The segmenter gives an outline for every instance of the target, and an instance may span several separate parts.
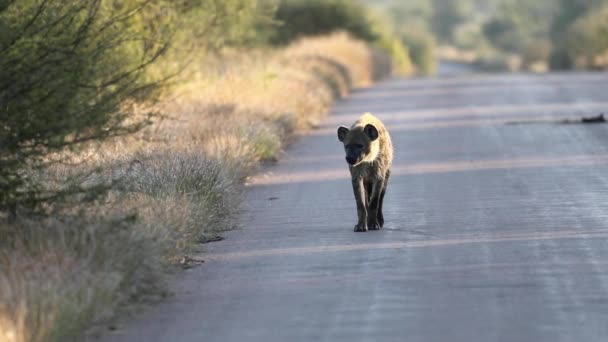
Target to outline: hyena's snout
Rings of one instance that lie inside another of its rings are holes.
[[[362,159],[363,149],[363,145],[355,144],[349,144],[345,146],[345,149],[346,155],[345,159],[348,164],[352,166],[353,165],[357,164]]]
[[[357,158],[352,156],[348,156],[348,154],[345,159],[346,159],[346,161],[349,165],[353,165],[356,164],[357,160]]]

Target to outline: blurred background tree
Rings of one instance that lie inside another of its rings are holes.
[[[346,0],[281,0],[279,4],[275,17],[281,27],[275,31],[271,38],[271,42],[278,44],[284,44],[303,36],[322,35],[338,30],[346,30],[356,37],[369,41],[374,41],[377,37],[372,30],[366,7],[358,1]]]
[[[421,32],[432,37],[427,45],[436,45],[440,51],[459,51],[463,60],[494,58],[508,60],[510,56],[518,57],[524,66],[532,69],[536,65],[542,64],[554,69],[582,68],[589,69],[605,69],[608,65],[605,56],[608,49],[605,45],[606,36],[604,10],[608,5],[608,0],[433,0],[413,0],[409,1],[387,0],[376,1],[368,0],[367,3],[392,14],[398,31],[410,47],[411,51],[416,50],[408,40],[408,36],[419,37]],[[443,52],[441,57],[450,58],[459,56],[447,56]]]
[[[586,14],[580,17],[573,22],[568,29],[562,42],[563,49],[567,52],[568,61],[577,68],[586,69],[604,69],[608,64],[608,6],[604,6],[595,10],[586,12]]]
[[[413,67],[419,72],[423,74],[432,74],[436,68],[436,37],[432,32],[432,25],[434,13],[432,0],[423,0],[403,2],[386,0],[371,3],[390,18],[383,20],[392,26],[396,37],[401,41],[402,45],[407,47]]]

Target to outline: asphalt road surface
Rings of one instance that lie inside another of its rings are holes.
[[[608,110],[608,74],[464,75],[440,78],[392,80],[355,93],[335,106],[333,113],[317,129],[293,143],[279,163],[252,180],[246,195],[247,211],[243,219],[243,229],[228,233],[225,241],[206,245],[205,264],[181,274],[171,287],[175,294],[109,335],[107,341],[451,341],[608,341],[608,124],[562,124],[561,119],[595,115]],[[351,123],[364,111],[373,112],[385,122],[395,145],[394,166],[385,201],[386,228],[377,232],[353,233],[357,212],[342,148],[336,137],[336,126]]]

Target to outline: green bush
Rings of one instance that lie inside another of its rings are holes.
[[[373,41],[377,38],[373,32],[364,6],[357,1],[349,0],[281,0],[278,7],[275,15],[275,19],[279,24],[271,38],[271,42],[275,44],[285,44],[302,36],[320,35],[329,33],[338,30],[344,30],[349,32],[356,37],[369,41]]]
[[[145,11],[150,14],[159,14],[165,17],[171,17],[167,25],[173,33],[173,47],[178,51],[192,52],[197,49],[205,50],[216,50],[226,46],[237,46],[265,42],[268,29],[272,27],[272,19],[277,7],[276,0],[203,0],[189,1],[155,0]]]
[[[435,40],[431,34],[423,31],[416,31],[415,30],[404,33],[402,38],[405,43],[405,45],[409,47],[411,59],[419,72],[427,75],[435,73],[437,65],[436,48]]]
[[[143,0],[133,0],[128,2],[93,0],[42,1],[36,0],[21,0],[5,3],[0,10],[0,123],[0,210],[14,211],[18,205],[34,206],[40,202],[58,198],[61,194],[45,192],[35,178],[28,178],[27,169],[41,169],[58,159],[49,157],[53,153],[76,147],[86,142],[99,140],[136,131],[148,122],[147,118],[134,119],[132,106],[127,106],[128,101],[150,99],[159,84],[145,77],[146,67],[152,63],[167,49],[168,41],[161,29],[143,26],[141,13],[147,3]]]
[[[150,122],[151,116],[141,110],[141,103],[152,103],[158,96],[160,87],[166,79],[182,70],[198,53],[228,45],[239,45],[256,40],[256,28],[268,21],[276,8],[272,0],[201,0],[188,2],[136,0],[21,0],[0,2],[0,136],[0,211],[15,212],[17,207],[34,207],[46,201],[57,201],[65,192],[45,189],[34,177],[30,177],[31,171],[42,170],[51,164],[65,162],[63,151],[76,148],[88,142],[98,142],[112,137],[133,133]],[[70,192],[90,190],[74,187]]]
[[[394,68],[393,72],[400,75],[410,75],[413,71],[414,66],[411,59],[410,52],[406,44],[402,40],[397,37],[393,37],[388,41],[386,46],[381,46],[384,50],[389,52],[389,53],[392,58],[393,68]]]
[[[545,62],[549,61],[552,49],[551,41],[544,39],[541,40],[535,40],[530,42],[523,47],[522,56],[523,61],[524,65],[529,65],[540,62]]]
[[[516,36],[516,29],[515,25],[511,20],[503,18],[493,18],[484,24],[482,29],[485,36],[496,48],[508,51],[516,51],[518,46],[520,37]]]
[[[570,69],[574,67],[574,63],[570,57],[568,51],[562,46],[558,46],[553,48],[550,55],[549,60],[549,66],[551,70],[566,70]]]
[[[410,55],[409,48],[405,43],[394,31],[394,25],[391,17],[380,13],[373,13],[369,17],[373,32],[377,38],[373,44],[390,55],[393,73],[401,75],[408,75],[412,73],[414,68]]]
[[[566,37],[563,41],[564,47],[568,54],[570,60],[574,62],[575,67],[588,69],[605,68],[608,64],[605,57],[608,52],[608,6],[601,9],[592,11],[576,20],[571,26],[566,33]]]
[[[431,32],[433,18],[437,9],[430,0],[405,1],[391,0],[382,5],[376,1],[368,0],[368,4],[377,6],[382,14],[375,17],[374,23],[379,34],[379,44],[384,50],[389,51],[393,59],[397,73],[410,74],[415,70],[420,73],[431,74],[436,70],[436,58],[435,54],[436,40]]]

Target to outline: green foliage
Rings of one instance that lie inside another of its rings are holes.
[[[276,9],[278,0],[202,0],[186,1],[158,0],[152,2],[156,5],[147,12],[157,12],[165,17],[168,15],[172,17],[168,24],[172,32],[174,32],[173,45],[180,50],[199,49],[207,50],[211,49],[215,50],[227,46],[234,46],[246,44],[263,42],[264,37],[259,36],[273,23],[272,18]]]
[[[412,73],[414,68],[413,63],[411,59],[410,52],[406,44],[401,40],[397,37],[394,37],[389,40],[385,40],[386,44],[384,50],[389,52],[392,58],[394,67],[394,73],[401,75],[408,75]]]
[[[525,46],[523,47],[522,56],[524,65],[530,65],[534,63],[540,62],[544,63],[548,61],[550,57],[552,49],[552,43],[547,39],[540,39],[531,41]]]
[[[568,69],[577,66],[581,68],[588,68],[593,67],[592,54],[598,53],[594,44],[599,42],[601,48],[601,37],[598,37],[602,29],[601,16],[602,8],[608,5],[608,1],[604,0],[553,0],[559,9],[556,14],[552,22],[551,31],[551,37],[554,47],[550,59],[550,64],[553,69]],[[581,49],[589,49],[589,51],[581,51]],[[580,59],[578,64],[576,58]]]
[[[421,73],[429,75],[435,73],[437,65],[436,48],[436,43],[433,36],[429,33],[424,31],[411,31],[403,34],[403,39],[405,43],[409,48],[412,61]]]
[[[586,59],[589,61],[580,63],[580,67],[591,67],[591,60],[603,53],[602,28],[604,18],[598,13],[604,5],[608,4],[607,0],[540,0],[536,1],[516,0],[501,0],[497,9],[488,20],[484,26],[484,33],[497,49],[522,55],[525,64],[536,61],[549,62],[552,68],[557,69],[571,68],[576,64],[576,60]]]
[[[275,19],[280,25],[272,36],[271,42],[277,44],[285,44],[301,36],[320,35],[329,33],[338,30],[344,30],[349,32],[355,36],[364,40],[371,41],[375,40],[377,37],[373,32],[364,6],[357,1],[349,0],[281,0],[276,12]]]
[[[377,13],[372,12],[357,0],[280,0],[275,16],[275,21],[277,25],[270,35],[270,41],[274,44],[285,44],[301,37],[327,34],[334,31],[347,31],[355,37],[369,42],[387,53],[391,56],[395,72],[402,74],[409,74],[412,70],[412,65],[407,47],[394,31],[394,27],[386,22],[388,21]]]
[[[431,32],[431,24],[434,13],[433,5],[430,0],[419,0],[406,2],[394,1],[388,1],[379,4],[373,1],[373,4],[380,7],[387,17],[379,19],[386,25],[392,26],[394,32],[387,36],[387,39],[381,39],[380,43],[384,50],[390,51],[398,72],[405,74],[411,73],[413,68],[424,74],[430,74],[434,73],[436,66],[435,46],[436,42]]]
[[[369,16],[371,24],[371,28],[377,38],[373,43],[391,56],[393,72],[400,75],[408,75],[412,73],[414,68],[410,55],[409,48],[396,32],[394,26],[392,23],[392,18],[385,14],[372,12]]]
[[[564,46],[571,60],[574,61],[576,67],[581,68],[605,68],[608,64],[605,57],[608,52],[608,6],[596,11],[592,11],[576,20],[570,27],[566,33],[566,37],[564,41]]]
[[[502,18],[495,18],[485,24],[483,28],[483,31],[488,40],[492,42],[494,46],[507,51],[517,51],[521,37],[514,23],[508,19]]]
[[[551,22],[556,10],[552,4],[552,0],[542,0],[534,2],[529,2],[522,0],[511,0],[504,1],[497,7],[496,12],[484,25],[484,32],[489,41],[497,48],[503,51],[512,53],[525,54],[531,44],[537,41],[547,41],[550,30]]]
[[[399,33],[405,36],[427,32],[440,44],[475,52],[477,57],[492,56],[503,58],[510,56],[520,57],[525,65],[550,62],[554,68],[584,67],[597,68],[601,64],[606,64],[604,41],[605,34],[603,27],[605,20],[599,12],[608,4],[608,0],[414,0],[410,1],[386,0],[380,1],[368,0],[367,3],[376,5],[392,14]],[[407,42],[412,52],[414,48],[412,42]]]
[[[193,1],[149,0],[22,0],[0,2],[0,120],[3,124],[0,128],[0,211],[13,210],[20,205],[33,207],[42,202],[61,198],[61,192],[44,190],[34,177],[28,176],[32,170],[43,169],[54,162],[64,161],[49,157],[68,149],[74,149],[87,142],[96,142],[137,131],[150,122],[150,116],[135,111],[137,104],[154,102],[165,80],[183,69],[186,64],[201,53],[230,45],[239,45],[255,42],[258,37],[256,29],[267,26],[276,8],[276,0],[197,0]]]
[[[168,41],[161,29],[142,26],[141,22],[145,1],[130,1],[127,5],[117,1],[87,0],[81,1],[21,0],[4,6],[0,14],[0,27],[3,33],[0,42],[0,143],[0,210],[13,209],[19,204],[32,205],[58,195],[44,193],[33,178],[28,178],[24,168],[39,168],[50,164],[49,154],[93,140],[99,140],[136,131],[148,122],[144,119],[133,119],[132,107],[126,105],[128,100],[143,100],[151,97],[158,83],[145,78],[145,69],[167,49]]]
[[[419,30],[422,29],[429,31],[434,13],[434,9],[431,0],[419,0],[417,1],[406,1],[396,2],[389,5],[388,10],[392,17],[398,30],[401,30],[414,28]]]
[[[552,37],[555,38],[562,37],[572,24],[576,20],[587,13],[591,9],[607,2],[604,0],[551,0],[551,3],[558,9],[551,23],[551,29]]]
[[[470,14],[476,13],[471,0],[453,0],[449,1],[441,0],[432,0],[434,11],[432,22],[433,31],[434,31],[439,41],[442,42],[449,43],[453,41],[454,37],[455,28],[468,20]]]
[[[455,45],[463,49],[468,50],[479,51],[484,49],[488,44],[483,32],[483,30],[481,26],[474,22],[461,25],[454,31],[453,36],[453,41]]]

